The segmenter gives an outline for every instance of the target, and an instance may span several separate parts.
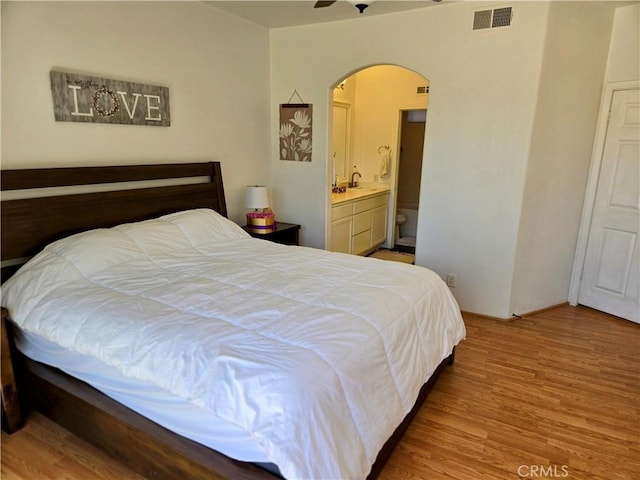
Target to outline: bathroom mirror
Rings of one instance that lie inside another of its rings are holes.
[[[331,151],[333,166],[333,173],[332,182],[335,182],[336,175],[343,179],[347,177],[349,169],[349,160],[348,156],[349,148],[349,104],[338,102],[333,102],[332,147]]]

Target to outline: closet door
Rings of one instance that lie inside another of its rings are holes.
[[[640,322],[640,266],[638,253],[640,214],[640,90],[617,90],[613,96],[597,188],[578,299],[578,303],[636,322]]]

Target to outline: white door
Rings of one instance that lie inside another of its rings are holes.
[[[640,270],[639,257],[640,191],[640,90],[620,90],[614,92],[611,107],[600,170],[579,293],[578,303],[636,322],[640,323]]]

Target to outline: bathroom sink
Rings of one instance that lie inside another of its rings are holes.
[[[356,187],[349,187],[348,190],[366,191],[374,191],[377,189],[375,188],[371,188],[358,186]]]

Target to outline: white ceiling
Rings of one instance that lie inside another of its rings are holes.
[[[429,7],[439,5],[432,0],[382,0],[372,1],[362,15],[351,2],[344,0],[339,0],[331,6],[323,8],[314,8],[315,0],[287,0],[283,1],[259,0],[209,0],[202,3],[218,8],[243,19],[271,28],[275,28],[354,19],[360,17],[385,14],[419,8]],[[367,3],[367,0],[363,0],[362,3]]]
[[[361,15],[354,5],[355,1],[351,0],[339,0],[331,6],[323,8],[314,8],[316,0],[198,0],[205,4],[225,11],[240,18],[271,28],[277,28],[354,19],[361,17],[386,14],[420,8],[433,7],[447,3],[472,0],[443,0],[439,3],[433,0],[373,0]],[[587,0],[611,8],[615,8],[638,3],[638,0]],[[362,0],[362,3],[368,3],[367,0]]]

